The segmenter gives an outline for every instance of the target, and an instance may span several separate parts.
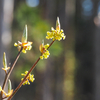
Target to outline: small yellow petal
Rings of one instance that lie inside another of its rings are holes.
[[[5,71],[6,71],[10,69],[10,67],[6,67],[8,68],[1,68]]]
[[[1,92],[2,88],[0,85],[0,90]]]
[[[14,46],[18,46],[18,44],[16,43],[14,43]]]
[[[26,50],[23,49],[22,52],[25,53],[26,53]]]
[[[25,71],[25,74],[29,73],[27,72],[29,71]]]
[[[43,56],[40,56],[40,59],[43,59]]]
[[[7,97],[11,96],[13,92],[13,88],[8,94],[6,94]]]

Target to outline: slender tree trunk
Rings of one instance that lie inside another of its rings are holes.
[[[97,28],[95,32],[95,61],[94,59],[95,65],[95,88],[94,86],[95,92],[94,90],[95,94],[95,100],[100,100],[100,28]]]
[[[94,63],[95,69],[94,67],[95,71],[94,82],[95,82],[94,89],[94,96],[95,94],[94,100],[100,100],[100,24],[98,28],[98,25],[95,29],[94,38],[94,58],[95,58]],[[95,13],[94,18],[97,18],[99,22],[100,19],[99,16],[100,18],[99,14],[100,12],[98,12],[98,8],[100,5],[100,0],[95,0],[97,1],[94,0],[94,6],[95,10],[94,8]]]
[[[77,28],[76,39],[76,47],[75,45],[76,51],[75,49],[77,60],[77,67],[76,84],[77,96],[76,100],[79,98],[81,100],[85,100],[83,99],[90,100],[99,100],[100,98],[100,93],[99,86],[100,82],[99,75],[100,77],[99,58],[100,58],[99,51],[100,48],[99,43],[99,35],[100,29],[99,31],[95,33],[95,26],[93,20],[94,20],[94,16],[96,16],[97,8],[98,8],[98,4],[99,0],[88,0],[93,4],[93,8],[91,10],[91,15],[87,15],[87,11],[85,14],[85,11],[82,5],[84,1],[88,1],[87,0],[79,1],[81,0],[76,0],[76,24]],[[96,70],[96,74],[94,70],[94,68]],[[94,92],[95,92],[95,96],[94,97]],[[89,11],[88,14],[90,13]],[[96,57],[93,56],[95,55]],[[90,4],[89,2],[88,4]],[[94,50],[95,48],[95,52]],[[95,74],[95,78],[94,76]],[[95,82],[95,86],[94,84]],[[94,90],[95,88],[95,91]]]
[[[0,86],[3,82],[4,76],[4,72],[2,71],[3,63],[2,65],[3,52],[4,50],[2,42],[2,38],[3,24],[3,0],[0,0]]]
[[[9,48],[10,50],[9,46],[11,42],[11,25],[13,17],[12,14],[13,16],[13,4],[14,0],[0,0],[0,84],[1,86],[4,80],[5,75],[3,74],[5,74],[3,70],[2,71],[3,64],[2,59],[3,61],[3,54],[5,51],[7,58],[8,61],[7,61],[9,64],[9,58],[8,60],[9,56]]]

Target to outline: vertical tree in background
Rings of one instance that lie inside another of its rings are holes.
[[[2,38],[2,31],[3,19],[3,0],[0,0],[0,77],[1,75],[0,80],[0,84],[2,84],[2,81],[4,77],[4,74],[1,69],[3,65],[2,62],[3,55],[3,51]]]
[[[94,2],[94,12],[95,10],[94,21],[95,25],[96,25],[95,29],[94,33],[95,31],[94,36],[94,56],[95,58],[94,63],[95,69],[94,67],[95,71],[95,74],[94,79],[95,83],[94,88],[94,94],[95,92],[94,96],[95,96],[94,100],[99,100],[100,98],[100,0],[98,0],[94,1],[96,0],[92,1]]]
[[[77,61],[78,65],[76,77],[76,87],[77,85],[76,89],[78,93],[77,96],[76,100],[78,99],[83,100],[86,98],[88,100],[93,100],[92,93],[93,95],[93,66],[94,68],[93,63],[93,38],[94,30],[93,26],[94,28],[93,19],[93,11],[89,11],[89,13],[87,9],[84,8],[89,4],[94,2],[90,1],[90,0],[85,1],[87,0],[79,1],[81,0],[76,0],[76,30],[77,28],[76,35],[76,47],[75,45],[76,51],[75,49],[76,53]],[[87,3],[86,4],[83,5],[84,1],[85,2]],[[93,10],[93,8],[90,9]],[[88,2],[89,1],[91,2],[89,2]]]
[[[0,0],[0,84],[2,84],[4,78],[4,74],[1,69],[3,65],[2,62],[3,56],[3,52],[6,52],[8,57],[9,56],[8,52],[9,54],[9,48],[10,50],[9,46],[11,41],[11,24],[13,16],[13,2],[15,1],[11,0],[6,0],[8,1],[4,0]]]
[[[73,89],[74,81],[72,77],[73,77],[73,67],[75,67],[74,65],[74,53],[72,49],[73,49],[74,41],[74,29],[73,24],[74,22],[73,17],[74,19],[74,15],[75,7],[74,9],[75,3],[75,1],[73,0],[46,0],[46,9],[44,10],[46,18],[50,20],[50,22],[54,24],[54,21],[58,15],[61,21],[61,28],[65,29],[64,30],[64,33],[69,37],[64,42],[62,48],[63,46],[63,50],[60,56],[60,57],[57,58],[52,60],[50,58],[51,62],[47,64],[49,64],[49,66],[47,65],[46,67],[47,69],[45,73],[44,83],[46,80],[46,83],[48,79],[52,81],[48,81],[48,83],[44,84],[44,86],[45,88],[50,86],[47,84],[54,84],[53,91],[51,88],[49,89],[44,89],[43,95],[47,95],[45,94],[49,93],[47,94],[53,97],[49,98],[51,100],[64,100],[68,99],[69,100],[73,100]],[[46,97],[42,100],[47,100],[48,98],[48,96],[44,96]],[[49,75],[45,75],[48,73],[49,73]],[[51,67],[52,65],[52,69],[51,71]],[[69,44],[71,43],[72,45]],[[69,59],[70,57],[70,61]],[[69,65],[68,63],[69,61]],[[71,64],[72,62],[73,64]]]
[[[76,44],[75,49],[77,60],[78,66],[76,70],[77,70],[76,79],[76,84],[77,96],[76,100],[79,98],[81,100],[85,100],[83,99],[90,100],[98,100],[100,99],[100,95],[99,98],[98,97],[98,96],[100,93],[99,87],[100,82],[98,81],[97,83],[97,81],[100,77],[99,71],[98,71],[95,73],[94,69],[99,70],[99,67],[97,63],[100,62],[97,56],[99,56],[99,52],[97,52],[99,47],[99,34],[97,37],[98,32],[95,32],[94,18],[96,15],[98,7],[98,4],[99,0],[87,0],[79,1],[81,0],[76,0],[76,30],[77,28],[76,35]],[[94,91],[96,95],[94,97]],[[96,80],[93,79],[96,78]],[[96,83],[95,85],[93,84]],[[94,90],[95,87],[95,92]],[[95,49],[95,53],[94,51]],[[94,58],[96,57],[96,59]],[[94,76],[95,74],[95,78]],[[98,99],[96,99],[97,97]],[[94,56],[95,54],[95,57]]]

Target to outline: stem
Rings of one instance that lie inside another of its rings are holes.
[[[1,99],[6,99],[8,97],[6,96]]]
[[[11,66],[9,71],[6,75],[4,81],[2,88],[3,91],[5,87],[8,79],[9,78],[12,71],[13,70],[16,63],[17,62],[23,48],[23,46],[17,55],[12,66]],[[3,93],[1,91],[1,97]]]
[[[53,40],[50,44],[48,48],[46,49],[48,50],[54,42],[56,40]]]
[[[38,62],[39,62],[40,58],[40,56],[35,63],[33,65],[24,78],[19,84],[16,89],[15,89],[13,93],[7,100],[11,100],[11,99],[15,94],[21,87],[23,83],[26,79],[28,76],[32,71],[35,67]],[[48,48],[49,49],[54,42],[56,40],[52,41]]]
[[[13,94],[6,100],[11,100],[11,99],[13,96],[19,89],[22,85],[24,81],[25,81],[27,77],[35,67],[39,60],[40,60],[40,56],[37,60],[28,72],[27,74],[17,87],[14,91]]]

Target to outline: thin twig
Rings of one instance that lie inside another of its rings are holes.
[[[56,40],[53,40],[50,44],[48,48],[46,49],[48,50],[54,42]]]
[[[6,74],[2,88],[3,91],[5,87],[8,79],[9,78],[12,71],[13,70],[16,63],[17,62],[23,48],[23,46],[20,51],[18,53],[14,61],[14,62],[10,68],[9,72]],[[3,93],[1,91],[1,97]]]
[[[11,100],[11,99],[15,94],[21,87],[23,83],[26,79],[28,76],[32,71],[35,67],[38,62],[39,62],[40,58],[40,56],[35,63],[33,65],[24,78],[19,84],[16,89],[15,89],[13,93],[7,100]],[[55,40],[53,41],[52,41],[48,48],[49,49],[52,44],[53,44]]]
[[[17,87],[14,91],[13,94],[6,100],[11,100],[11,99],[14,95],[19,89],[22,85],[24,81],[25,81],[27,77],[31,72],[34,68],[36,64],[37,64],[40,59],[40,56],[37,60],[28,72],[27,74]]]

